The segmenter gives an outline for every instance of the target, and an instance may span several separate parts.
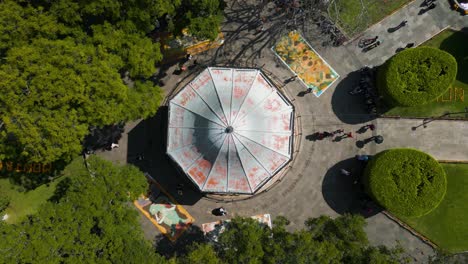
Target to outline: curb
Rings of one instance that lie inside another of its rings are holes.
[[[438,249],[439,248],[436,244],[426,237],[417,232],[417,231],[387,211],[385,210],[381,212],[388,218],[399,225],[401,227],[408,231],[413,235],[418,238],[424,243],[428,245],[432,248],[434,249]]]
[[[457,121],[468,122],[468,119],[462,118],[450,118],[444,117],[446,118],[428,117],[410,117],[392,116],[390,115],[388,116],[383,115],[378,117],[381,119],[403,119],[414,120],[418,120],[433,119],[434,121],[438,120],[453,121]]]

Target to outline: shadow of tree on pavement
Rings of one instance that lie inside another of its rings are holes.
[[[174,242],[170,240],[164,235],[160,234],[155,237],[154,243],[157,253],[169,258],[177,256],[186,255],[189,251],[190,244],[203,242],[207,241],[202,230],[198,226],[192,225]]]
[[[350,73],[341,79],[334,90],[332,97],[331,103],[334,114],[343,122],[347,124],[359,124],[369,122],[377,117],[368,113],[366,109],[365,99],[362,94],[358,95],[350,95],[349,92],[358,84],[360,77],[359,71],[350,72]]]
[[[322,195],[329,206],[336,212],[341,215],[346,213],[359,214],[365,217],[369,217],[379,213],[382,209],[365,194],[361,182],[361,175],[365,167],[365,163],[357,160],[353,157],[339,162],[330,168],[325,175],[322,185]],[[344,169],[352,173],[349,175],[343,175],[339,170]]]
[[[136,166],[143,172],[148,172],[180,205],[192,205],[202,198],[202,194],[198,190],[196,186],[187,178],[183,172],[177,169],[177,165],[166,155],[166,144],[168,117],[168,106],[161,106],[155,116],[149,119],[143,120],[128,133],[128,141],[127,162]],[[177,188],[178,184],[183,184],[182,196],[177,193]]]

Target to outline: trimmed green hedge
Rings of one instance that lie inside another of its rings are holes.
[[[416,217],[424,215],[428,213],[439,205],[445,194],[447,185],[445,172],[442,167],[436,160],[426,153],[412,149],[392,149],[381,152],[371,159],[364,172],[363,178],[363,182],[367,192],[376,201],[385,208],[397,215]]]
[[[381,66],[378,72],[377,82],[378,90],[385,100],[392,105],[401,106],[416,106],[425,104],[433,101],[444,93],[451,85],[454,81],[457,73],[457,63],[454,57],[450,54],[444,51],[430,47],[419,47],[417,48],[407,49],[390,58],[385,64]]]

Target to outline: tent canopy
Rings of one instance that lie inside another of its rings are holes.
[[[293,132],[293,106],[265,77],[258,69],[207,68],[170,100],[167,153],[199,188],[203,192],[230,193],[241,193],[252,194],[270,179],[291,159]]]

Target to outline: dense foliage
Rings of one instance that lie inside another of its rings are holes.
[[[433,158],[427,154],[413,149],[390,149],[382,152],[376,155],[367,165],[364,174],[364,184],[368,193],[380,204],[390,211],[398,215],[417,217],[428,213],[439,205],[445,194],[447,185],[445,172],[440,164]]]
[[[391,105],[412,106],[422,105],[432,101],[443,94],[451,85],[454,81],[457,74],[457,63],[454,57],[446,52],[435,48],[427,47],[417,47],[419,48],[408,49],[397,54],[390,59],[379,69],[378,76],[378,90]]]
[[[150,116],[155,113],[163,97],[161,89],[152,82],[150,77],[156,72],[156,63],[162,60],[160,45],[147,36],[156,31],[170,31],[179,35],[185,27],[195,36],[214,38],[218,34],[223,6],[219,0],[176,1],[128,0],[81,1],[75,0],[49,1],[17,1],[7,0],[0,3],[0,158],[48,163],[58,160],[68,160],[82,150],[81,143],[91,127],[99,127]]]
[[[371,247],[364,231],[365,220],[360,216],[345,215],[334,219],[324,216],[306,221],[306,228],[292,233],[287,231],[288,219],[279,216],[275,221],[272,229],[250,218],[234,218],[220,236],[218,242],[209,242],[203,239],[196,239],[203,242],[181,245],[189,250],[178,248],[174,255],[165,255],[171,259],[164,258],[157,254],[142,234],[137,212],[129,203],[147,188],[146,177],[134,166],[116,166],[107,161],[91,156],[88,161],[89,174],[80,158],[74,161],[63,170],[63,180],[59,183],[53,196],[38,211],[19,224],[11,225],[0,222],[0,263],[174,263],[189,264],[257,263],[401,263],[405,261],[401,254],[401,248]]]
[[[334,219],[324,216],[313,219],[309,219],[306,223],[307,228],[292,233],[287,231],[286,227],[289,222],[285,217],[278,217],[275,221],[272,229],[249,218],[233,218],[224,232],[219,236],[219,242],[207,244],[203,243],[193,245],[189,254],[179,258],[180,263],[253,263],[289,263],[293,264],[310,263],[405,263],[406,259],[401,256],[402,251],[399,247],[391,249],[382,246],[376,247],[370,246],[363,228],[365,221],[361,216],[346,215]]]
[[[146,190],[146,178],[138,169],[132,166],[115,167],[112,163],[92,157],[89,161],[93,176],[88,173],[80,159],[74,161],[64,171],[65,180],[60,183],[54,196],[34,215],[17,225],[0,224],[0,263],[129,263],[125,260],[132,260],[131,263],[156,263],[163,260],[155,254],[149,242],[144,239],[139,225],[137,212],[127,203]]]

